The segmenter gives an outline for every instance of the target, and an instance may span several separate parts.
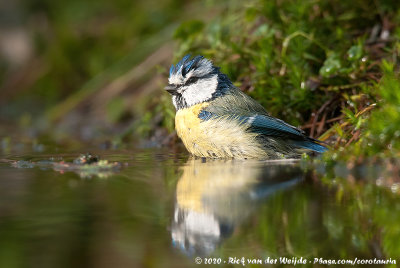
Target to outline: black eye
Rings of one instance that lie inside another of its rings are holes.
[[[196,77],[192,77],[188,79],[185,84],[187,85],[190,84],[194,83],[200,78]]]

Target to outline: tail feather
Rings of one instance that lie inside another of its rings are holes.
[[[310,140],[300,141],[294,141],[293,143],[298,147],[310,150],[320,153],[322,153],[328,150],[328,148],[318,143],[317,140],[311,139]]]

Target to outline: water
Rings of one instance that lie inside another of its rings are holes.
[[[80,152],[24,153],[2,155],[0,161],[0,267],[198,267],[196,261],[220,263],[217,267],[232,266],[229,262],[245,260],[262,261],[281,257],[307,259],[307,266],[311,266],[317,257],[327,260],[348,259],[397,259],[400,255],[400,205],[398,193],[381,181],[394,183],[395,177],[379,177],[366,179],[350,177],[342,179],[326,176],[323,168],[319,173],[312,170],[305,171],[299,162],[279,162],[206,160],[189,158],[186,153],[172,154],[164,150],[92,151],[93,154],[118,165],[112,168],[94,169],[83,169],[78,166],[63,167],[58,164],[62,161],[70,165]],[[337,173],[343,172],[343,168],[338,167]]]

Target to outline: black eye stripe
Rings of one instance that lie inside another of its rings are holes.
[[[185,85],[189,85],[194,83],[198,81],[199,77],[193,77],[189,78],[186,82]]]
[[[215,73],[209,73],[209,74],[201,76],[202,77],[191,77],[186,81],[184,85],[186,86],[192,84],[196,82],[200,79],[206,79],[210,78],[215,75],[217,74]]]

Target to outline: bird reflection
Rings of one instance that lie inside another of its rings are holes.
[[[300,167],[295,162],[281,161],[264,162],[260,161],[254,161],[196,159],[192,158],[182,167],[183,173],[177,184],[175,208],[171,231],[173,245],[179,248],[186,254],[191,255],[206,256],[210,254],[227,238],[231,236],[235,227],[248,218],[257,208],[257,204],[261,203],[267,197],[295,185],[303,179],[303,173]]]

